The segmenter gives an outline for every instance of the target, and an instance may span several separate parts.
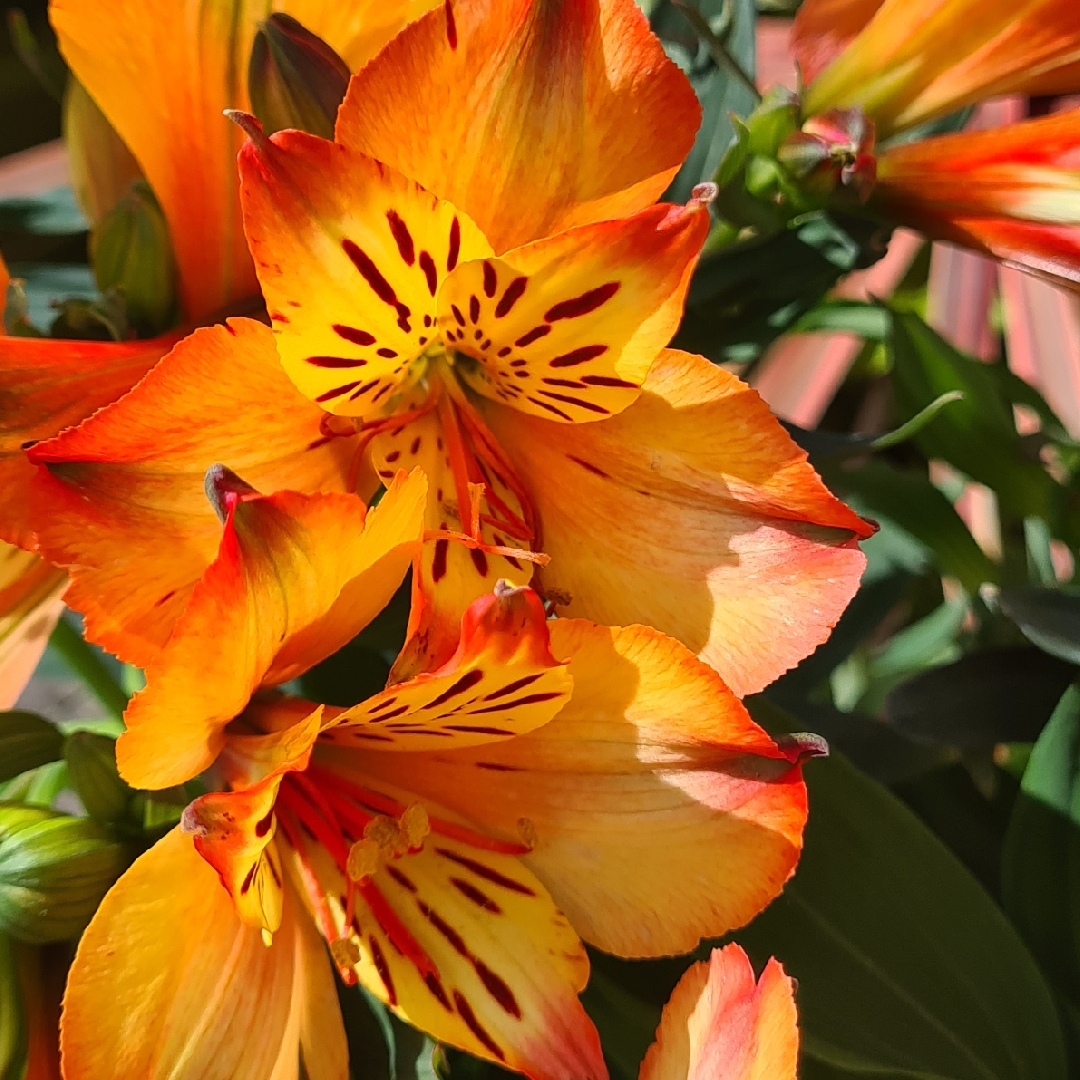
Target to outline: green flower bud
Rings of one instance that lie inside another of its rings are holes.
[[[289,15],[279,12],[271,15],[259,25],[251,50],[248,72],[248,88],[253,111],[267,135],[286,128],[302,130],[328,139],[332,138],[338,108],[344,98],[350,77],[349,68],[332,48]]]
[[[69,782],[79,796],[89,815],[96,820],[109,823],[118,821],[126,815],[134,792],[118,775],[115,753],[115,741],[107,736],[84,731],[74,733],[68,737],[64,746],[64,756],[67,762]]]
[[[0,782],[6,781],[22,773],[58,759],[62,754],[63,736],[55,726],[31,713],[14,711],[0,714]]]
[[[18,940],[34,944],[77,938],[89,921],[105,893],[123,871],[127,862],[127,852],[100,825],[85,819],[77,819],[45,808],[12,803],[0,803],[0,929]]]
[[[128,321],[142,335],[152,335],[169,327],[174,320],[176,309],[176,269],[168,227],[163,214],[148,184],[141,179],[130,184],[126,195],[100,219],[91,232],[90,257],[98,287],[104,294],[113,289],[120,291],[125,302]]]

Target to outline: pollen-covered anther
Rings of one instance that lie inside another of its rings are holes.
[[[430,820],[426,810],[420,803],[414,803],[409,805],[399,819],[400,829],[406,841],[409,850],[418,850],[422,845],[423,841],[431,831]]]
[[[360,881],[379,872],[392,860],[421,848],[424,840],[431,830],[429,816],[422,805],[415,803],[407,807],[399,818],[382,815],[375,816],[365,827],[363,838],[352,845],[349,851],[346,869],[349,878],[354,881]]]
[[[330,949],[333,959],[340,968],[351,968],[359,962],[361,954],[357,943],[350,937],[343,937],[330,942]]]

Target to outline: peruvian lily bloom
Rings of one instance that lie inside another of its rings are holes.
[[[268,1076],[346,1077],[346,1052],[329,963],[432,1036],[543,1080],[587,1080],[606,1076],[599,1040],[577,997],[589,974],[582,939],[626,957],[679,953],[748,920],[778,892],[796,864],[807,809],[799,762],[813,744],[775,745],[713,672],[677,643],[646,627],[614,629],[582,621],[548,620],[537,594],[501,584],[468,607],[449,662],[343,710],[267,692],[326,653],[328,633],[343,633],[370,618],[373,586],[391,573],[356,575],[357,524],[347,496],[260,495],[218,466],[207,485],[225,521],[220,548],[128,711],[117,757],[125,778],[142,787],[170,786],[211,763],[218,787],[187,808],[181,825],[134,864],[109,893],[83,937],[69,978],[61,1034],[65,1078],[260,1080]],[[369,518],[367,547],[417,533],[423,516],[423,476],[399,477]]]
[[[808,0],[798,13],[792,42],[807,85],[803,95],[804,116],[843,116],[843,110],[860,110],[874,123],[879,140],[998,94],[1064,94],[1080,89],[1080,23],[1072,0],[1039,0],[1021,5],[947,0]],[[1074,290],[1080,288],[1080,186],[1077,181],[1080,140],[1080,109],[991,131],[942,136],[885,147],[878,157],[871,207],[932,237],[964,245]]]
[[[799,1042],[793,982],[776,960],[771,958],[757,982],[749,958],[736,943],[711,952],[709,960],[696,963],[685,972],[664,1008],[655,1043],[648,1049],[639,1073],[639,1080],[796,1080]]]
[[[128,398],[29,454],[43,469],[35,498],[43,549],[74,576],[71,604],[86,612],[91,635],[124,658],[151,656],[164,643],[187,594],[207,562],[213,515],[196,509],[201,472],[211,460],[227,460],[260,487],[315,487],[250,475],[280,443],[347,462],[361,485],[392,476],[400,465],[422,465],[429,478],[428,535],[417,569],[412,644],[394,672],[400,677],[445,661],[454,650],[462,612],[499,579],[536,586],[560,612],[611,624],[647,623],[685,642],[742,694],[760,689],[823,641],[855,589],[864,563],[856,542],[872,529],[832,496],[753,390],[702,358],[663,348],[678,325],[687,283],[708,227],[707,190],[685,206],[653,205],[691,145],[700,114],[695,97],[631,0],[558,6],[542,0],[451,0],[409,26],[353,79],[332,142],[292,131],[265,138],[249,118],[240,118],[252,137],[241,154],[245,221],[274,330],[235,320],[233,337],[205,334],[179,347]],[[165,523],[200,532],[199,550],[176,544]],[[323,419],[300,440],[286,414]]]
[[[178,268],[182,304],[186,318],[196,323],[234,303],[256,297],[257,285],[241,226],[234,161],[241,141],[233,127],[222,120],[223,109],[249,107],[245,77],[256,25],[272,8],[287,12],[328,43],[355,71],[410,21],[438,0],[351,0],[347,4],[315,0],[289,0],[271,5],[228,0],[193,3],[188,0],[118,0],[105,10],[94,0],[50,0],[50,16],[64,59],[124,142],[150,184],[168,222]]]

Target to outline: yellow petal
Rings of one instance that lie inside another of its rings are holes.
[[[459,262],[490,254],[490,247],[467,217],[385,165],[329,141],[294,131],[247,143],[241,156],[245,226],[274,326],[283,367],[302,392],[331,412],[362,416],[385,408],[397,387],[407,379],[411,362],[438,336],[434,326],[438,285]]]
[[[734,942],[721,949],[714,949],[709,960],[696,963],[682,976],[664,1009],[656,1040],[647,1053],[640,1070],[639,1080],[796,1080],[799,1043],[793,981],[775,959],[770,959],[757,984],[747,955]]]
[[[12,708],[31,676],[48,643],[49,637],[64,607],[61,597],[67,582],[67,574],[46,563],[37,556],[0,542],[0,709]]]
[[[755,392],[729,373],[699,357],[667,349],[651,369],[639,399],[620,415],[595,424],[559,426],[491,407],[484,414],[517,469],[536,506],[542,530],[542,548],[552,559],[539,573],[540,589],[556,602],[559,613],[615,625],[643,622],[677,638],[713,665],[739,697],[761,689],[823,642],[858,586],[865,560],[855,542],[874,530],[827,491],[801,452]]]
[[[285,683],[345,644],[385,606],[408,569],[420,536],[427,484],[421,472],[392,485],[377,508],[367,514],[360,498],[342,494],[302,495],[287,491],[268,496],[223,489],[221,496],[229,508],[219,554],[198,583],[166,647],[146,671],[147,685],[133,700],[125,715],[127,730],[117,743],[118,764],[124,777],[139,787],[156,788],[183,782],[209,766],[224,745],[224,727],[240,713],[258,686]]]
[[[230,1080],[264,1080],[272,1075],[289,1077],[289,1071],[275,1072],[281,1061],[291,1062],[294,1078],[300,1054],[297,978],[299,919],[307,917],[291,890],[286,891],[282,924],[270,947],[264,946],[259,929],[242,924],[213,870],[197,854],[190,839],[178,827],[137,860],[109,892],[81,940],[68,982],[61,1028],[61,1048],[65,1080]]]
[[[339,115],[336,139],[395,168],[461,208],[479,223],[497,252],[581,224],[626,216],[649,205],[660,195],[692,146],[701,112],[687,80],[668,59],[633,0],[500,0],[450,0],[405,30],[353,80]]]
[[[543,605],[532,590],[499,588],[471,604],[462,621],[460,642],[456,653],[441,669],[395,685],[337,716],[321,740],[338,746],[367,747],[400,751],[473,746],[512,738],[548,723],[570,700],[573,682],[564,665],[552,657]]]
[[[424,794],[492,837],[534,845],[522,859],[540,878],[583,939],[605,950],[625,956],[658,956],[689,951],[704,937],[715,937],[747,922],[777,895],[797,864],[806,814],[806,790],[797,766],[798,751],[778,748],[713,672],[676,642],[647,627],[613,629],[575,620],[551,621],[553,652],[569,660],[574,686],[571,700],[553,721],[516,739],[453,752],[396,755],[367,750],[340,763]]]
[[[454,271],[439,291],[439,325],[448,347],[476,361],[458,365],[466,381],[485,397],[533,415],[565,422],[594,421],[619,412],[634,400],[648,369],[678,327],[689,278],[710,224],[708,210],[694,199],[686,208],[661,204],[627,219],[583,226],[507,253],[503,258],[468,262]]]

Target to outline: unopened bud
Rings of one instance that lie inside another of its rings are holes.
[[[6,781],[24,772],[56,760],[61,756],[64,739],[58,729],[47,721],[31,713],[14,711],[0,714],[0,782]]]
[[[248,88],[254,114],[261,122],[266,136],[287,128],[305,131],[328,139],[332,138],[338,109],[345,96],[350,77],[349,68],[332,48],[289,15],[277,11],[260,23],[253,42],[248,69]]]
[[[0,805],[0,929],[23,941],[34,944],[73,939],[84,929],[106,892],[124,869],[128,860],[124,848],[97,823],[64,815],[42,807],[8,803]]]
[[[821,199],[827,198],[836,191],[848,193],[860,203],[867,201],[876,180],[875,137],[874,126],[859,108],[833,110],[810,118],[779,147],[777,157],[806,193]]]
[[[115,822],[125,817],[131,804],[133,791],[118,775],[115,753],[115,741],[108,736],[86,732],[76,732],[69,736],[64,747],[69,780],[91,818],[104,822]]]
[[[101,218],[91,233],[90,257],[98,287],[103,293],[110,289],[120,290],[125,302],[128,320],[139,334],[152,335],[169,327],[174,320],[176,309],[176,267],[167,222],[149,186],[143,179],[130,184],[127,194]]]

